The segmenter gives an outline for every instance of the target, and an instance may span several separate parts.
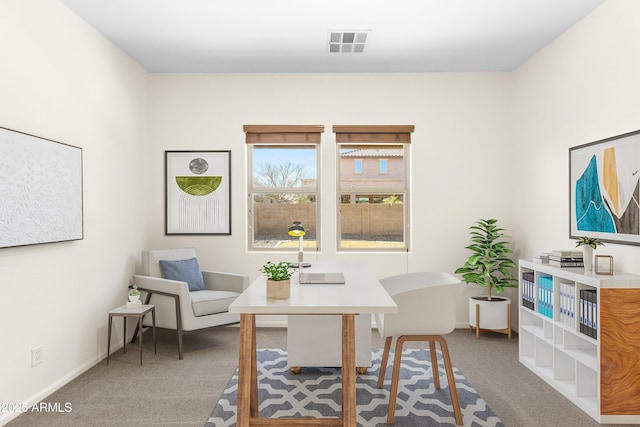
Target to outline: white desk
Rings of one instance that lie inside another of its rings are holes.
[[[397,306],[368,268],[362,264],[348,263],[333,264],[323,263],[316,265],[316,271],[339,271],[344,273],[346,283],[341,285],[299,285],[296,272],[292,278],[290,298],[285,300],[266,299],[266,277],[259,277],[229,307],[230,313],[240,313],[240,342],[239,355],[237,427],[244,427],[255,425],[276,425],[278,420],[265,420],[258,417],[258,398],[255,315],[266,315],[281,314],[292,315],[325,314],[342,315],[342,419],[319,419],[313,425],[356,426],[356,409],[355,314],[366,313],[397,313]],[[310,419],[287,419],[287,425],[309,425]]]

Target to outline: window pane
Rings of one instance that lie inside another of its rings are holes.
[[[317,183],[318,179],[317,162],[317,145],[254,145],[251,150],[252,159],[250,175],[252,179],[252,187],[250,193],[250,239],[249,244],[252,249],[267,249],[297,251],[299,240],[288,235],[287,231],[294,221],[300,221],[306,232],[303,242],[305,248],[318,248],[317,235]]]
[[[362,174],[363,164],[363,163],[362,159],[356,159],[354,164],[355,170],[354,169],[355,174]]]
[[[316,233],[316,200],[315,193],[273,193],[269,194],[254,194],[252,206],[253,216],[253,248],[277,248],[297,251],[299,239],[288,235],[288,228],[296,221],[300,221],[306,233],[303,239],[304,248],[317,248]]]
[[[339,178],[340,202],[339,222],[340,226],[339,249],[363,249],[367,250],[386,249],[405,249],[408,244],[405,234],[408,217],[406,200],[408,193],[406,164],[408,153],[404,145],[340,144]],[[354,159],[361,159],[362,164],[361,174],[353,169]]]
[[[404,207],[402,194],[361,194],[351,195],[341,194],[341,248],[349,249],[404,248]],[[350,199],[356,201],[350,203]]]
[[[386,174],[387,172],[387,160],[385,159],[381,159],[379,162],[379,170],[381,174]]]
[[[293,147],[273,146],[253,146],[253,182],[254,188],[266,187],[275,188],[289,188],[316,187],[317,177],[317,158],[315,146],[297,146]]]
[[[368,145],[340,145],[340,188],[344,190],[353,188],[362,189],[373,188],[391,191],[403,192],[405,188],[405,172],[404,149],[403,145],[388,145],[382,146]],[[351,167],[354,158],[361,159],[360,171]],[[384,158],[384,171],[382,163]]]

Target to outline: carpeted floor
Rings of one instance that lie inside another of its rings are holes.
[[[287,418],[337,418],[341,416],[341,368],[304,368],[300,374],[293,374],[289,369],[286,349],[260,349],[258,353],[259,413],[261,417],[282,419],[284,426]],[[428,349],[411,349],[404,350],[396,406],[395,427],[456,426],[450,394],[441,355],[438,351],[439,375],[441,379],[441,389],[435,389]],[[356,375],[357,420],[359,427],[370,427],[386,425],[390,383],[390,374],[382,389],[377,388],[382,350],[374,350],[372,364],[367,373]],[[504,427],[500,421],[458,370],[454,366],[454,375],[465,425],[472,425],[480,427]],[[208,421],[206,427],[232,427],[236,425],[237,394],[237,370]]]
[[[21,415],[7,425],[11,427],[162,426],[204,426],[238,365],[238,328],[234,326],[212,329],[186,335],[184,339],[185,355],[183,360],[178,360],[175,331],[158,330],[158,355],[154,354],[152,340],[148,336],[144,342],[143,366],[139,366],[139,355],[135,346],[122,355],[122,349],[112,349],[109,367],[104,360],[46,398],[44,402],[53,404],[58,403],[64,408],[67,402],[71,405],[71,412],[29,412]],[[503,423],[509,427],[529,427],[550,426],[577,427],[600,426],[597,423],[518,362],[518,344],[517,333],[510,342],[503,334],[483,333],[478,341],[468,329],[458,329],[446,337],[454,364]],[[258,328],[257,348],[286,348],[286,329]],[[377,332],[372,330],[373,348],[382,348],[384,344]]]

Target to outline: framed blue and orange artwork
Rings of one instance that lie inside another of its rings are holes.
[[[231,229],[231,151],[165,151],[166,191],[166,212],[165,235],[173,235],[210,234],[215,235],[231,235]]]
[[[575,239],[583,236],[594,237],[603,241],[623,244],[640,245],[640,180],[640,130],[570,148],[569,153],[570,196],[570,237]]]

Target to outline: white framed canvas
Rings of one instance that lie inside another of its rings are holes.
[[[83,239],[83,188],[82,149],[77,147],[5,128],[0,128],[0,248],[78,240]]]

